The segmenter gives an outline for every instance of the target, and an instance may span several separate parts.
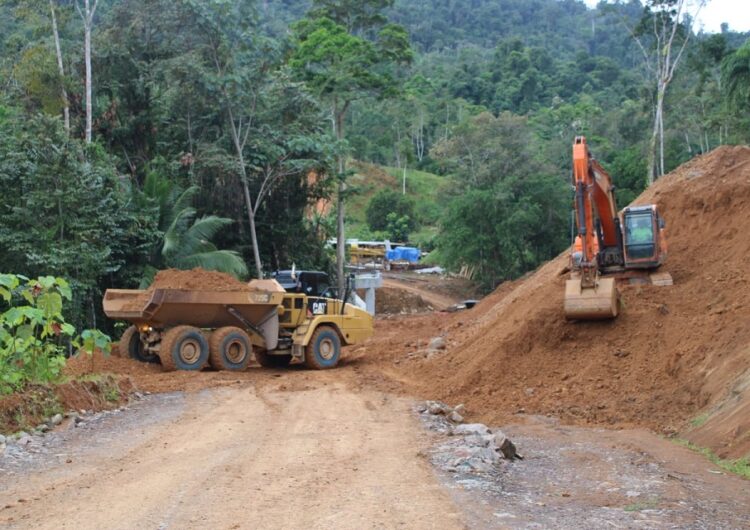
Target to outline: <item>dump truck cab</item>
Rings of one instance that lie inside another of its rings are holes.
[[[318,271],[305,271],[281,270],[272,274],[272,278],[276,280],[288,293],[301,293],[310,296],[318,296],[332,298],[334,294],[331,288],[330,282],[328,274]]]
[[[319,271],[305,271],[284,270],[275,272],[272,276],[286,291],[280,312],[280,341],[276,351],[271,351],[268,355],[291,354],[292,358],[304,361],[307,347],[311,342],[315,342],[313,336],[318,328],[323,326],[335,331],[340,342],[345,345],[361,342],[372,334],[372,317],[365,311],[336,297],[327,274]],[[346,298],[349,291],[348,287],[342,298]]]

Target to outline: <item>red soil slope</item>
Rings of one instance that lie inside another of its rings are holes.
[[[667,222],[669,256],[663,269],[673,274],[674,287],[622,286],[623,310],[616,320],[604,322],[567,322],[563,317],[562,302],[567,255],[561,255],[526,278],[501,287],[472,311],[404,326],[391,322],[384,322],[371,345],[374,356],[393,363],[386,369],[394,378],[426,395],[466,404],[469,411],[489,422],[508,421],[514,413],[553,414],[568,422],[616,426],[642,425],[667,433],[684,431],[690,419],[701,428],[688,430],[687,436],[728,456],[741,456],[750,452],[750,238],[750,147],[723,147],[695,159],[661,179],[635,202],[640,204],[656,202]],[[426,358],[417,355],[405,356],[420,335],[448,335],[448,352]]]

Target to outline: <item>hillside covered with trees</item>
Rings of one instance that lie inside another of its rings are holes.
[[[0,13],[0,270],[32,276],[47,274],[69,278],[73,295],[69,318],[77,324],[101,325],[100,298],[106,286],[133,287],[147,284],[159,268],[204,266],[246,278],[293,265],[335,271],[336,256],[322,242],[373,216],[368,235],[411,234],[425,224],[436,228],[419,241],[446,267],[472,266],[487,289],[529,271],[570,244],[569,148],[575,135],[586,135],[594,153],[614,176],[622,205],[636,196],[650,181],[693,156],[723,144],[748,143],[750,133],[750,40],[727,25],[720,34],[702,34],[679,9],[679,0],[601,2],[594,10],[578,0],[240,0],[1,0]],[[416,171],[429,186],[429,201],[420,200],[425,188],[406,188],[407,201],[391,198],[370,209],[358,196],[355,161],[382,166],[395,178],[394,193],[402,193],[401,171]],[[654,28],[671,40],[673,70],[666,83],[659,52],[665,48]],[[327,214],[311,207],[322,198],[334,204]]]

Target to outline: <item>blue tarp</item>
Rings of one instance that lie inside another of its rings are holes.
[[[390,261],[407,261],[411,263],[415,263],[419,261],[420,257],[420,253],[419,249],[411,247],[397,247],[394,249],[386,252],[386,259]]]

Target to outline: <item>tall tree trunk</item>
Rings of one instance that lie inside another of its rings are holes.
[[[647,0],[646,4],[649,9],[654,8],[655,12],[651,14],[655,39],[653,51],[649,52],[644,44],[632,29],[628,28],[633,38],[643,54],[647,69],[653,74],[657,90],[657,100],[655,105],[654,128],[649,142],[648,163],[648,170],[649,184],[653,183],[657,177],[663,174],[665,169],[664,156],[664,99],[666,91],[674,76],[675,71],[683,55],[691,35],[693,22],[697,17],[707,0],[696,0],[697,8],[693,13],[686,13],[686,0],[677,0],[674,4],[657,0]],[[672,48],[680,27],[684,28],[685,36],[678,51],[674,54]],[[691,15],[682,27],[684,13]],[[657,139],[659,143],[658,167],[657,164]],[[669,7],[669,11],[664,10],[664,6]]]
[[[395,149],[396,163],[398,168],[401,168],[401,132],[400,127],[397,123],[396,129],[397,135],[397,141],[395,145]]]
[[[654,123],[652,133],[649,144],[648,157],[648,172],[649,184],[653,184],[656,179],[659,175],[659,170],[657,158],[657,141],[659,141],[661,128],[660,128],[663,109],[663,103],[664,93],[660,85],[657,91],[657,100],[655,106]]]
[[[85,99],[86,115],[85,138],[87,143],[91,143],[92,139],[92,79],[91,56],[91,37],[93,22],[98,0],[93,0],[93,4],[88,0],[84,0],[84,10],[82,11],[77,0],[76,1],[76,7],[84,23],[84,42],[85,76]]]
[[[54,0],[49,0],[54,42],[55,43],[58,67],[61,85],[61,96],[63,103],[63,111],[65,131],[68,136],[70,135],[70,108],[64,78],[65,74],[58,29],[55,8]]]
[[[250,232],[254,259],[257,277],[259,279],[263,279],[262,265],[259,250],[255,220],[255,211],[248,207],[248,215],[250,227]],[[251,204],[249,189],[246,179],[243,177],[243,191],[246,203]]]
[[[263,279],[262,269],[262,265],[259,253],[259,249],[255,221],[255,216],[256,212],[251,199],[246,168],[244,163],[243,144],[235,122],[233,113],[227,96],[228,112],[231,127],[230,128],[239,164],[244,198],[248,215],[253,253],[257,277],[259,279]]]
[[[421,162],[423,161],[425,149],[424,140],[424,109],[420,108],[419,111],[419,123],[417,132],[415,140],[416,153],[418,161]]]
[[[661,102],[661,109],[659,115],[659,136],[660,144],[659,149],[660,157],[659,174],[659,178],[665,174],[664,153],[664,122],[663,101],[664,97],[662,93]],[[663,89],[666,90],[666,85]]]
[[[339,296],[343,298],[345,293],[346,280],[345,275],[345,228],[344,224],[345,218],[345,197],[346,185],[344,179],[346,167],[345,154],[339,154],[337,162],[339,175],[339,180],[337,194],[337,250],[336,254],[337,274],[337,285]],[[334,114],[333,118],[334,130],[335,136],[340,143],[344,138],[344,120],[349,103],[345,102],[340,109],[338,103],[334,102],[333,110]]]
[[[92,83],[91,60],[91,29],[90,24],[86,24],[85,29],[85,82],[86,100],[85,104],[86,108],[86,125],[85,138],[87,143],[92,142]],[[86,0],[87,8],[88,11],[88,0]]]

